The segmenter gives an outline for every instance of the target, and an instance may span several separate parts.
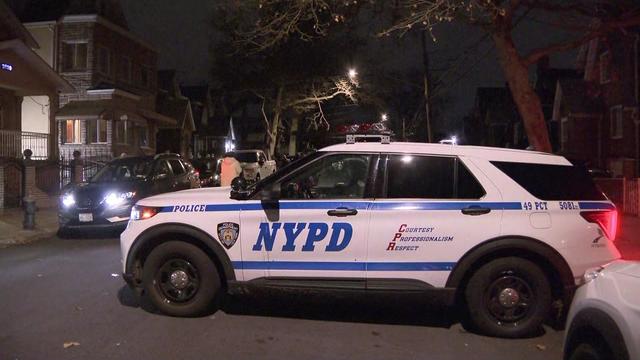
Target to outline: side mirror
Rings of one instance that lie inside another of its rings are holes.
[[[238,176],[232,180],[231,185],[232,192],[241,192],[247,189],[247,183],[243,176]]]

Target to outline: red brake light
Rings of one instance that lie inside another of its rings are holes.
[[[591,223],[595,223],[599,225],[606,235],[611,241],[615,240],[616,236],[618,221],[618,215],[616,210],[612,210],[608,211],[583,211],[579,214],[587,221]]]

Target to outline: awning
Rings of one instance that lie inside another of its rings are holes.
[[[84,101],[79,100],[75,101],[72,101],[60,109],[56,114],[56,120],[79,119],[94,119],[101,118],[107,111],[111,110],[111,100],[94,100]]]
[[[177,121],[172,118],[153,111],[142,109],[138,109],[138,113],[148,119],[157,122],[160,128],[177,128]]]

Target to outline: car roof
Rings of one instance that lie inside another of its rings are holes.
[[[524,150],[476,146],[427,143],[397,142],[384,143],[376,142],[358,142],[354,143],[346,143],[329,146],[318,150],[324,152],[371,152],[424,154],[457,156],[470,157],[484,159],[490,161],[521,162],[560,165],[572,165],[566,158],[557,155],[541,152]]]

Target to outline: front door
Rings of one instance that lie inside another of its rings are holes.
[[[480,242],[497,237],[500,233],[501,216],[504,208],[499,191],[478,171],[473,171],[474,165],[457,157],[402,154],[395,155],[391,154],[386,159],[386,187],[372,205],[371,226],[368,250],[367,287],[373,289],[388,283],[388,279],[401,280],[395,284],[400,287],[431,286],[443,287],[451,271],[461,256]]]
[[[255,209],[249,209],[251,202],[241,213],[241,231],[243,242],[243,258],[253,259],[242,264],[245,274],[256,277],[263,269],[268,277],[283,280],[290,279],[337,285],[336,279],[350,282],[346,286],[364,286],[368,230],[370,217],[372,165],[378,155],[341,153],[322,156],[276,181],[274,186],[280,190],[280,200],[272,202],[253,202]]]

